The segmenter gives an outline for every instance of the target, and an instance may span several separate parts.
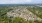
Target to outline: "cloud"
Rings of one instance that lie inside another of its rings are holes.
[[[32,0],[32,3],[36,4],[40,4],[41,3],[42,5],[42,0]]]
[[[21,4],[32,3],[41,3],[42,1],[42,0],[0,0],[0,4]]]
[[[19,4],[28,2],[29,3],[33,0],[0,0],[0,4],[18,4],[19,2]]]

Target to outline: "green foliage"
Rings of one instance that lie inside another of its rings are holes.
[[[0,20],[0,23],[29,23],[29,21],[27,21],[21,18],[17,17],[13,19],[12,20],[8,18],[3,19],[5,20]]]
[[[29,7],[31,8],[26,8],[34,14],[41,18],[42,18],[42,8],[38,7],[32,7],[34,8]]]
[[[5,7],[7,8],[0,8],[0,23],[6,23],[10,20],[9,19],[6,14],[7,14],[8,10],[9,11],[13,9],[9,8]]]
[[[42,23],[42,21],[35,20],[34,22],[37,23]]]
[[[28,23],[28,21],[26,21],[21,18],[17,18],[11,19],[8,17],[6,16],[8,15],[6,15],[8,11],[12,10],[14,9],[6,8],[0,8],[0,23]]]
[[[29,20],[26,21],[25,19],[18,17],[11,19],[8,17],[7,18],[7,14],[6,16],[7,12],[11,11],[9,10],[13,10],[13,9],[5,7],[4,8],[0,8],[0,23],[34,23],[32,22],[37,23],[42,23],[42,21],[40,22],[36,20],[37,21],[27,21]],[[35,8],[26,8],[35,14],[39,17],[42,18],[42,8],[36,7],[38,8],[33,7]],[[35,12],[38,11],[38,13]]]
[[[7,13],[9,11],[14,9],[8,8],[0,8],[0,15],[3,15]]]
[[[17,17],[13,20],[13,23],[29,23],[29,21],[27,21],[21,18]]]

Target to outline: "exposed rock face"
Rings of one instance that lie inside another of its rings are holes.
[[[31,12],[25,8],[18,8],[9,12],[7,12],[7,16],[10,17],[19,17],[23,18],[27,20],[40,20],[40,18],[35,15]]]

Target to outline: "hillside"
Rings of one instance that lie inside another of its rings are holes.
[[[34,14],[26,8],[28,8],[29,7],[20,6],[19,7],[15,7],[12,11],[8,12],[7,11],[7,16],[12,17],[19,17],[23,18],[27,20],[34,20],[32,21],[37,20],[42,20],[42,19],[35,14]]]
[[[2,6],[4,7],[0,7],[0,23],[42,23],[42,8],[37,6]]]

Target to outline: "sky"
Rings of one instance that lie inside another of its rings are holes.
[[[42,2],[42,0],[0,0],[0,4],[41,4]]]

